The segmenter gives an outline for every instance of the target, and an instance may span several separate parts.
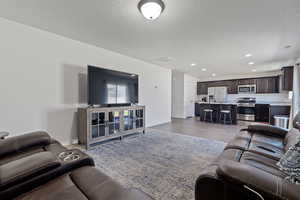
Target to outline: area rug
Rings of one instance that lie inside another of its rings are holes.
[[[194,200],[194,188],[195,182],[200,172],[222,152],[226,143],[195,137],[182,135],[173,133],[163,132],[156,130],[148,130],[146,134],[133,136],[125,138],[121,141],[113,141],[100,145],[94,149],[87,151],[88,154],[94,158],[97,168],[119,182],[125,187],[130,188],[136,188],[150,195],[156,200]]]

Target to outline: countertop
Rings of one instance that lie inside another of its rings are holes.
[[[269,102],[259,101],[255,103],[258,104],[269,104],[271,106],[290,106],[293,104],[290,102]]]
[[[235,102],[209,102],[211,103],[207,102],[197,101],[194,103],[203,104],[216,104],[231,105],[237,105],[237,103]]]
[[[267,102],[259,101],[255,103],[258,104],[269,104],[271,106],[291,106],[291,103],[289,102]],[[236,105],[239,103],[235,102],[209,102],[211,103],[207,102],[197,101],[194,103],[203,104],[216,104],[231,105]]]

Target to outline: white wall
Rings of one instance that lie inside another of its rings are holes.
[[[184,114],[185,118],[187,117],[191,117],[195,116],[195,101],[197,98],[197,84],[198,78],[185,74],[184,77]]]
[[[172,117],[175,118],[185,118],[184,107],[184,73],[179,71],[173,70],[172,71]]]
[[[294,72],[293,89],[293,111],[294,117],[300,110],[300,64],[299,64],[294,67]],[[299,62],[296,63],[300,63],[300,59]]]
[[[175,118],[185,118],[194,116],[194,103],[197,98],[197,93],[196,95],[197,87],[196,89],[198,79],[192,76],[186,74],[182,72],[173,69],[172,74],[172,117]]]
[[[150,126],[171,121],[171,70],[163,68],[100,48],[76,41],[44,31],[0,18],[1,35],[0,36],[0,52],[1,56],[0,63],[0,130],[8,130],[14,135],[33,130],[43,129],[49,131],[51,135],[60,141],[66,144],[77,138],[77,109],[78,105],[86,105],[87,101],[87,73],[86,68],[87,64],[133,73],[139,74],[140,78],[140,85],[139,96],[140,104],[146,105],[146,125]]]

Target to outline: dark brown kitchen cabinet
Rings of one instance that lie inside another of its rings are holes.
[[[207,95],[208,93],[208,82],[197,82],[197,95]]]
[[[279,93],[279,76],[275,76],[277,77],[270,77],[268,80],[268,91],[271,93]]]
[[[197,84],[197,94],[200,95],[207,95],[208,93],[208,88],[211,87],[227,87],[228,94],[237,94],[238,92],[238,85],[256,85],[256,87],[257,93],[261,94],[270,93],[279,93],[279,76],[275,76],[271,77],[253,78],[244,79],[226,80],[219,81],[215,81],[199,82]]]
[[[256,79],[256,93],[260,94],[267,93],[268,87],[268,80],[265,78],[260,78]]]
[[[270,112],[270,105],[268,104],[256,104],[255,107],[255,121],[258,122],[269,123],[270,121],[269,117],[270,115],[269,110]]]
[[[251,78],[247,79],[239,79],[238,81],[238,85],[251,85],[255,84],[255,79],[249,79]]]
[[[269,93],[279,93],[279,77],[277,76],[275,77],[269,77],[257,78],[256,81],[256,93],[260,94]]]
[[[294,67],[292,66],[288,66],[290,67],[283,67],[282,70],[283,74],[282,79],[282,90],[292,91],[293,89],[293,75]]]
[[[223,85],[227,86],[227,90],[228,94],[237,94],[238,92],[238,81],[236,80],[228,80],[230,81],[225,81],[225,84]]]

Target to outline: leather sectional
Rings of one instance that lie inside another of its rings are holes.
[[[246,129],[241,130],[239,134],[228,144],[221,155],[202,172],[196,182],[195,194],[196,200],[239,200],[243,199],[252,200],[260,199],[293,200],[300,200],[300,185],[292,184],[283,179],[287,176],[280,170],[276,164],[288,149],[296,143],[300,138],[299,128],[300,114],[295,117],[293,124],[295,128],[289,131],[269,125],[251,125]]]
[[[93,159],[84,153],[76,149],[69,150],[53,139],[45,132],[35,132],[14,137],[10,137],[6,139],[0,139],[0,199],[18,199],[26,200],[45,199],[66,200],[70,199],[75,200],[99,199],[104,200],[152,200],[149,196],[136,189],[126,189],[110,178],[95,168]]]

